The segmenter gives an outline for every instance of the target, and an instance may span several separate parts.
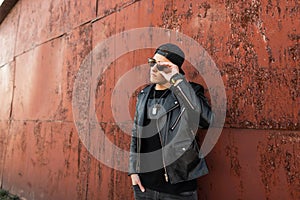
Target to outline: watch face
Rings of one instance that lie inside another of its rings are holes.
[[[173,84],[177,81],[173,78],[171,80],[172,85]]]
[[[178,73],[178,74],[173,75],[173,77],[171,77],[170,82],[173,84],[175,84],[177,80],[179,80],[183,78],[183,76],[182,75]]]

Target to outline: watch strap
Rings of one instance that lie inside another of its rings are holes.
[[[174,85],[177,81],[178,80],[180,80],[184,78],[184,76],[179,73],[178,73],[174,75],[170,78],[170,83]]]

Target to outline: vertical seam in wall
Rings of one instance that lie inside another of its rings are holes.
[[[115,199],[115,192],[113,191],[117,191],[116,189],[116,185],[115,181],[117,181],[116,178],[116,174],[117,170],[113,169],[112,174],[113,177],[112,178],[113,181],[111,181],[112,183],[112,191],[114,192],[111,192],[111,196],[109,195],[108,195],[111,199]],[[113,44],[114,46],[114,50],[115,50],[113,54],[114,60],[114,86],[117,82],[116,77],[117,70],[117,66],[115,65],[117,65],[115,61],[117,60],[116,50],[117,46],[116,43],[116,39]],[[115,35],[118,30],[115,28],[117,27],[118,13],[116,13],[114,17],[114,22],[115,20],[114,25],[115,33],[114,33]],[[128,7],[132,5],[131,3]]]
[[[89,185],[90,170],[90,163],[91,161],[90,154],[88,154],[87,161],[87,171],[88,169],[87,175],[86,188],[86,192],[85,197],[86,195],[86,200],[88,200]]]
[[[5,167],[7,150],[8,146],[9,137],[11,133],[12,115],[13,106],[15,90],[15,86],[16,70],[16,55],[15,57],[17,42],[17,37],[19,29],[20,16],[21,8],[17,8],[19,9],[18,14],[17,26],[17,30],[15,34],[15,40],[13,54],[13,61],[12,59],[13,67],[13,84],[11,100],[11,104],[9,116],[8,123],[8,127],[7,134],[5,140],[5,146],[3,154],[3,165],[1,169],[1,184],[0,186],[2,189],[3,185],[3,176]],[[20,3],[19,1],[16,3]]]
[[[16,52],[18,37],[16,36],[18,36],[20,20],[20,17],[22,9],[22,3],[19,8],[17,9],[19,9],[18,14],[17,26],[17,30],[15,34],[16,34],[15,37],[17,39],[15,39],[13,55],[14,68],[13,79],[13,86],[12,95],[11,106],[9,120],[11,124],[12,118],[13,104],[15,91],[16,73]],[[20,2],[21,4],[21,1]]]
[[[90,165],[90,154],[88,154],[87,159],[87,172],[86,179],[87,177],[86,184],[86,188],[85,199],[88,200],[89,185]],[[90,34],[91,42],[90,51],[92,51],[93,45],[93,23],[90,23]],[[89,97],[88,99],[92,98],[91,97],[92,92],[92,88],[91,86],[89,93]],[[92,68],[91,66],[90,73],[90,77],[92,77]],[[91,104],[90,106],[90,101],[88,101],[88,107],[90,108]],[[93,57],[92,55],[91,61],[93,64]],[[90,131],[90,125],[89,127],[89,133]],[[83,24],[82,26],[84,26]]]
[[[97,18],[98,14],[98,4],[99,0],[96,0],[96,14],[95,18]]]
[[[114,66],[114,84],[118,83],[117,82],[116,77],[116,69],[117,71],[116,65],[117,65],[115,61],[117,59],[116,56],[116,45],[117,47],[116,42],[116,38],[113,44],[114,44],[114,49],[115,51],[113,56],[114,58],[113,66],[114,64],[113,68]],[[117,24],[118,13],[116,13],[114,17],[114,33],[115,35],[118,30],[117,29],[116,30]],[[109,37],[111,37],[110,35]]]

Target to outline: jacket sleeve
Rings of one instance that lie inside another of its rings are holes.
[[[137,134],[137,128],[138,130],[137,119],[138,112],[137,107],[138,103],[137,101],[136,109],[135,113],[133,126],[132,131],[131,142],[130,146],[129,163],[128,175],[129,175],[133,174],[138,173],[137,168],[137,147],[138,149],[137,141],[138,143]]]
[[[178,99],[180,103],[184,105],[187,109],[192,110],[199,115],[200,115],[199,122],[198,126],[201,128],[208,128],[211,123],[212,123],[213,117],[214,116],[208,101],[204,95],[203,88],[201,85],[194,83],[188,83],[184,77],[181,82],[175,86],[174,85],[170,88],[174,93]]]

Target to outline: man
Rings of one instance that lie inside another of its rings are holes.
[[[200,152],[195,138],[198,127],[207,128],[211,122],[213,114],[209,105],[203,94],[203,87],[199,84],[187,82],[184,76],[184,72],[181,67],[184,61],[185,56],[182,50],[178,46],[168,43],[160,46],[155,52],[153,58],[149,58],[148,61],[150,68],[150,80],[152,84],[144,88],[139,94],[136,109],[130,149],[129,170],[129,174],[132,180],[135,199],[139,200],[150,199],[197,199],[197,178],[208,173],[208,169]]]

